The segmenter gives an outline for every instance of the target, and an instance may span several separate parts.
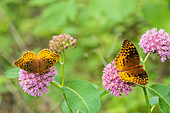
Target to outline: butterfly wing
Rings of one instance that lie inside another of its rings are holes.
[[[124,40],[122,47],[120,52],[115,59],[115,65],[118,70],[119,71],[123,71],[127,70],[131,67],[133,67],[139,65],[140,61],[139,55],[136,48],[133,44],[133,43],[128,40]]]
[[[148,82],[148,76],[145,70],[141,68],[136,68],[138,69],[134,69],[123,72],[120,72],[119,75],[121,79],[122,80],[127,82],[131,82],[136,83],[142,85],[146,85]]]
[[[59,59],[60,55],[55,53],[53,53],[48,49],[44,49],[38,53],[39,65],[39,73],[43,72],[47,70],[55,64]]]
[[[24,53],[22,57],[18,59],[15,63],[16,66],[19,67],[19,68],[31,73],[37,73],[38,72],[37,69],[37,64],[38,66],[37,61],[37,55],[35,53],[31,52],[27,51],[29,52]]]

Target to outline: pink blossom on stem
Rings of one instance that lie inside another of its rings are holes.
[[[147,30],[141,37],[140,42],[139,44],[141,48],[143,48],[144,51],[142,52],[147,53],[154,53],[158,54],[161,58],[161,62],[164,62],[168,59],[166,58],[170,59],[170,40],[169,33],[165,32],[165,30],[161,29],[158,31],[157,32],[157,28],[153,28],[152,30]]]
[[[37,72],[36,74],[27,72],[27,71],[20,69],[19,76],[18,80],[20,81],[19,83],[20,87],[22,87],[24,91],[25,92],[26,92],[31,95],[35,97],[38,96],[42,96],[42,92],[48,93],[50,91],[47,88],[48,85],[50,85],[50,81],[54,81],[54,77],[52,76],[57,76],[57,72],[54,66],[50,68],[48,72],[44,73],[41,74],[43,75],[39,75]]]
[[[119,72],[116,67],[115,64],[114,59],[113,62],[109,63],[104,69],[102,78],[103,82],[103,87],[105,87],[107,91],[109,91],[111,95],[113,95],[117,97],[122,97],[122,92],[125,96],[129,95],[128,92],[132,93],[133,92],[133,88],[132,90],[131,87],[135,87],[135,84],[133,83],[128,83],[124,81],[121,80],[119,76]]]

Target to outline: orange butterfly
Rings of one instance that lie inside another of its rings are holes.
[[[48,49],[44,49],[38,53],[38,58],[37,55],[34,53],[29,51],[23,54],[23,56],[16,61],[15,64],[15,65],[21,69],[22,69],[30,73],[39,73],[39,75],[43,72],[49,69],[59,60],[60,55],[55,53],[53,53]]]
[[[119,75],[121,79],[122,80],[127,82],[131,82],[143,85],[146,85],[148,82],[148,76],[145,70],[141,68],[143,67],[143,65],[139,65],[140,63],[140,58],[137,50],[135,46],[128,40],[124,40],[122,47],[120,52],[115,59],[115,65],[118,71],[120,71]]]

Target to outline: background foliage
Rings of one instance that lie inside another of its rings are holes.
[[[138,45],[140,37],[146,30],[154,27],[163,28],[170,34],[170,4],[169,0],[104,0],[106,1],[100,0],[0,0],[0,76],[0,112],[10,113],[12,112],[23,113],[32,112],[43,113],[52,112],[62,113],[61,107],[63,100],[62,95],[60,95],[59,90],[52,86],[49,86],[50,91],[48,95],[43,94],[43,97],[34,98],[23,92],[22,88],[19,87],[17,79],[6,79],[4,72],[9,69],[14,68],[14,61],[18,59],[24,52],[29,50],[31,51],[38,52],[44,48],[48,48],[48,43],[52,38],[53,35],[57,35],[63,33],[69,34],[78,40],[77,47],[76,49],[66,51],[65,79],[66,83],[71,80],[86,80],[98,85],[101,90],[103,89],[102,84],[102,72],[105,65],[113,60],[119,52],[124,39],[128,39],[132,41],[137,48],[142,59],[145,55],[142,50]],[[137,111],[146,112],[145,100],[144,99],[143,94],[140,88],[135,88],[134,93],[127,97],[119,98],[109,95],[102,97],[100,113],[116,113],[125,112],[129,113]],[[159,56],[155,55],[150,55],[150,57],[146,64],[146,70],[149,76],[149,85],[155,83],[160,83],[170,85],[170,77],[169,75],[170,71],[169,67],[170,63],[169,59],[165,63],[161,63]],[[55,64],[58,71],[58,75],[61,76],[61,68],[59,64]],[[160,112],[158,107],[156,107],[153,112],[158,113]]]

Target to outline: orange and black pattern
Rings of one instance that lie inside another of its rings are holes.
[[[140,58],[138,52],[136,48],[133,44],[133,43],[128,40],[124,40],[122,47],[120,52],[115,59],[115,65],[118,71],[120,71],[119,75],[121,79],[122,80],[127,82],[131,82],[143,85],[146,85],[148,82],[148,76],[145,70],[141,68],[143,66],[138,64],[140,64]]]
[[[38,73],[40,74],[45,71],[52,67],[59,59],[60,55],[55,53],[53,53],[48,49],[44,49],[38,53],[38,58],[37,55],[34,53],[29,51],[23,54],[23,56],[16,61],[15,64],[15,65],[21,69],[22,69],[30,73]]]

